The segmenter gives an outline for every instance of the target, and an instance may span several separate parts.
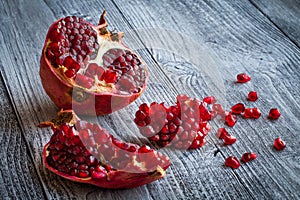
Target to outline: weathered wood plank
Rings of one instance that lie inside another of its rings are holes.
[[[0,84],[0,114],[1,112],[0,121],[0,140],[1,144],[0,157],[1,161],[0,168],[1,172],[0,177],[0,195],[1,199],[42,199],[45,197],[43,189],[38,177],[37,169],[36,169],[31,156],[27,145],[18,123],[16,116],[14,112],[8,95],[4,84],[1,77]],[[0,63],[1,67],[3,67],[3,63]],[[2,75],[0,72],[0,77]]]
[[[275,0],[271,1],[263,0],[249,0],[265,15],[284,33],[299,47],[300,47],[300,25],[299,27],[300,21],[300,1],[294,0]]]

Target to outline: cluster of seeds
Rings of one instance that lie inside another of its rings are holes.
[[[165,169],[169,166],[169,162],[168,158],[144,145],[140,147],[140,146],[134,144],[123,142],[115,138],[97,124],[93,124],[81,121],[78,121],[75,126],[70,126],[66,124],[63,124],[56,128],[54,128],[54,132],[47,147],[47,163],[52,167],[63,173],[80,178],[91,178],[96,179],[105,178],[108,172],[114,170],[135,172],[136,173],[155,170],[159,166]],[[136,164],[136,162],[143,163],[143,168]]]

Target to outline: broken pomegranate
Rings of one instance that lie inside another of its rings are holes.
[[[247,152],[249,153],[245,153],[242,155],[242,159],[241,157],[242,162],[247,163],[245,162],[249,162],[257,158],[257,154],[252,152]]]
[[[269,118],[272,119],[278,119],[279,118],[281,114],[279,110],[276,108],[272,108],[271,110],[270,108],[269,114]]]
[[[283,150],[284,149],[286,145],[284,141],[280,138],[276,138],[274,141],[274,148],[279,151]]]
[[[238,159],[237,158],[233,156],[230,156],[226,158],[225,161],[225,166],[232,167],[230,168],[236,169],[240,167],[240,163]]]
[[[88,22],[75,16],[66,17],[58,20],[51,25],[48,31],[42,53],[40,64],[40,74],[43,86],[46,92],[52,100],[58,107],[66,109],[74,109],[78,114],[93,115],[101,115],[111,113],[126,106],[138,98],[145,88],[148,75],[147,69],[140,57],[122,43],[123,33],[115,33],[107,30],[108,25],[105,19],[105,10],[100,18],[99,25],[95,26]]]
[[[51,126],[54,133],[49,141],[45,146],[43,152],[43,158],[45,167],[56,174],[70,180],[94,185],[105,188],[130,188],[143,185],[164,177],[165,171],[170,165],[169,159],[167,157],[145,145],[141,146],[121,141],[110,134],[103,128],[97,124],[88,123],[77,118],[72,111],[60,111],[57,118],[49,122],[40,123],[40,127]]]
[[[195,149],[205,145],[205,137],[208,133],[210,129],[210,126],[208,122],[211,118],[210,113],[207,109],[207,104],[196,99],[192,99],[184,95],[179,95],[177,98],[177,104],[167,107],[162,103],[159,104],[155,102],[151,103],[149,107],[146,103],[141,105],[136,113],[134,121],[139,127],[141,134],[160,147],[168,146],[180,149]]]
[[[237,77],[237,82],[240,83],[245,83],[250,81],[251,79],[252,78],[248,75],[244,73],[240,73],[242,74],[238,74]]]

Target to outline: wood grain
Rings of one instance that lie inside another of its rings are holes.
[[[1,72],[3,73],[4,83],[10,94],[11,104],[19,121],[21,135],[30,150],[27,158],[32,157],[38,178],[26,172],[36,182],[24,184],[20,183],[17,187],[36,188],[37,194],[41,194],[39,188],[43,189],[47,198],[52,199],[62,198],[111,199],[237,199],[300,199],[299,133],[300,129],[299,101],[300,53],[298,48],[254,6],[248,1],[237,2],[215,1],[149,1],[134,0],[129,3],[117,0],[104,2],[94,1],[43,1],[33,0],[24,2],[12,1],[1,2],[0,37]],[[38,74],[40,53],[48,27],[54,20],[67,15],[78,15],[96,24],[104,7],[108,12],[108,20],[111,28],[126,32],[125,42],[138,51],[149,67],[150,79],[146,92],[135,102],[126,108],[107,116],[99,117],[99,123],[121,139],[141,144],[148,141],[142,138],[132,120],[139,104],[143,102],[164,101],[168,104],[174,103],[177,93],[186,93],[191,96],[201,98],[212,93],[228,108],[234,103],[245,100],[248,90],[257,90],[261,98],[255,103],[246,102],[248,106],[259,106],[264,116],[258,120],[244,120],[240,118],[236,126],[228,131],[237,136],[238,141],[234,146],[224,147],[214,134],[218,127],[223,126],[222,121],[216,120],[212,122],[212,130],[206,146],[198,150],[184,152],[161,149],[173,161],[165,178],[145,186],[129,190],[106,190],[65,180],[46,170],[43,166],[41,156],[42,146],[49,140],[51,133],[49,129],[42,130],[36,128],[36,124],[55,116],[57,109],[43,91]],[[240,157],[245,151],[256,151],[260,157],[255,161],[244,165],[236,171],[223,167],[224,158],[231,154]],[[274,106],[281,108],[283,117],[276,122],[265,119],[268,109]],[[235,74],[247,71],[252,77],[251,83],[243,85],[234,84]],[[289,144],[283,152],[276,152],[272,147],[272,140],[279,135]],[[216,150],[222,151],[214,156]]]
[[[300,28],[299,23],[300,25],[300,1],[296,0],[275,0],[271,1],[263,0],[250,0],[253,4],[281,30],[288,37],[300,48]]]

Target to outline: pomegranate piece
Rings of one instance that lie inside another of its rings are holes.
[[[270,119],[278,119],[279,118],[281,114],[279,110],[276,108],[272,108],[271,110],[270,108],[269,114],[270,115],[268,115]]]
[[[226,124],[231,127],[233,127],[235,124],[237,120],[237,117],[231,113],[230,112],[226,115],[225,120]]]
[[[229,134],[225,128],[219,128],[217,131],[217,135],[219,139],[223,139],[229,135]]]
[[[159,104],[155,102],[151,103],[149,107],[147,104],[140,105],[139,110],[136,112],[134,121],[138,125],[140,132],[152,142],[158,146],[161,147],[167,146],[180,149],[193,149],[201,147],[205,144],[205,137],[208,133],[210,129],[210,126],[208,122],[211,118],[210,113],[206,107],[207,104],[196,99],[192,99],[184,95],[179,95],[177,98],[177,104],[167,107],[162,103]]]
[[[276,138],[274,141],[274,148],[279,151],[283,150],[286,146],[285,142],[280,138]]]
[[[246,118],[252,118],[253,116],[253,109],[251,108],[245,108],[243,116]]]
[[[208,104],[212,104],[216,103],[216,98],[213,96],[208,96],[204,98],[203,97],[203,102],[207,103]]]
[[[212,107],[213,112],[217,113],[219,115],[223,116],[225,112],[221,104],[213,104]]]
[[[235,143],[236,141],[236,137],[229,134],[227,136],[226,134],[224,138],[223,138],[225,146],[226,145],[231,145]]]
[[[237,77],[237,82],[240,83],[245,83],[250,81],[251,79],[252,78],[248,75],[244,73],[240,73],[242,74],[238,74]]]
[[[258,98],[257,92],[253,91],[250,91],[248,94],[248,98],[246,98],[250,101],[251,101],[255,102]]]
[[[97,124],[93,124],[81,120],[71,111],[60,111],[57,118],[49,122],[40,123],[40,127],[51,126],[54,133],[51,137],[50,141],[44,146],[43,153],[43,159],[45,167],[56,174],[70,180],[78,182],[90,184],[105,188],[130,188],[143,185],[159,179],[165,176],[165,171],[171,163],[167,157],[145,145],[139,146],[135,144],[124,142],[115,138],[106,130]]]
[[[58,20],[51,25],[48,31],[41,57],[40,64],[40,75],[44,89],[53,102],[59,107],[65,109],[73,109],[77,114],[94,115],[99,115],[108,114],[125,107],[139,97],[145,88],[148,76],[148,72],[146,66],[140,57],[122,43],[123,33],[116,33],[110,32],[107,28],[108,24],[105,19],[106,11],[101,16],[99,24],[95,26],[88,22],[75,16],[69,16]]]
[[[245,163],[253,160],[257,158],[257,154],[252,152],[248,152],[243,154],[241,159],[243,163],[244,162]]]
[[[252,111],[252,118],[256,119],[260,118],[261,114],[261,111],[257,108],[253,108]]]
[[[237,158],[233,156],[230,156],[226,158],[225,161],[225,166],[226,166],[230,167],[234,169],[238,169],[240,167],[240,163],[238,159]]]
[[[241,114],[243,111],[244,113],[245,107],[243,103],[238,103],[234,105],[231,107],[231,112],[234,114]]]

